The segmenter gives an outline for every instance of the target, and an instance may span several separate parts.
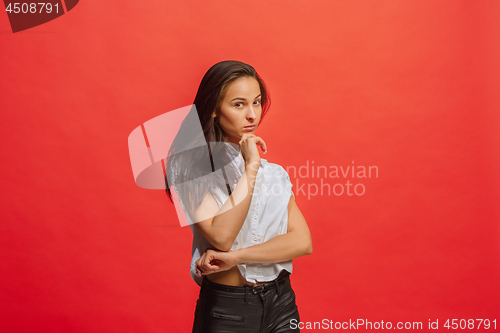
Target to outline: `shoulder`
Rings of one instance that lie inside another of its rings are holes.
[[[277,178],[285,178],[289,179],[289,175],[285,168],[279,164],[275,163],[268,162],[267,160],[263,159],[261,159],[261,163],[263,166],[266,175]]]
[[[290,197],[293,193],[292,189],[293,185],[291,182],[289,175],[285,168],[279,164],[275,163],[271,163],[264,159],[263,165],[264,169],[264,180],[263,178],[264,187],[263,188],[264,192],[271,194],[268,198],[277,198],[275,200],[279,200],[278,205],[282,203],[288,206],[290,199]]]
[[[293,185],[292,184],[288,173],[283,166],[276,163],[271,163],[264,159],[264,183],[267,187],[267,188],[272,190],[274,194],[279,193],[283,193],[287,199],[291,194]],[[279,188],[282,191],[278,191]]]

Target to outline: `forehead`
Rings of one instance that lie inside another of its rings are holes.
[[[231,99],[237,97],[241,97],[245,98],[252,99],[256,97],[260,94],[260,87],[257,80],[252,77],[241,77],[232,82],[228,87],[226,91],[225,98],[223,99]]]

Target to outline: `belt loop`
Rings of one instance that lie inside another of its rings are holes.
[[[275,279],[274,281],[276,285],[277,295],[280,296],[279,286],[278,279]]]
[[[249,287],[246,286],[245,289],[245,305],[247,303],[248,291]]]

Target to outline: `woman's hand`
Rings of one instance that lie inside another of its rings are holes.
[[[242,154],[246,164],[253,162],[258,162],[260,165],[260,156],[258,151],[257,146],[260,146],[265,155],[267,152],[267,147],[264,141],[259,137],[252,134],[243,134],[241,139],[239,143]]]
[[[225,271],[230,269],[239,263],[234,251],[225,252],[208,249],[196,262],[196,271],[199,276],[206,275],[217,272]]]

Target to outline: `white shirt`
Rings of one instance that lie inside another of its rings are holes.
[[[232,245],[231,250],[235,250],[263,243],[279,235],[287,233],[288,223],[288,205],[290,198],[293,194],[292,187],[288,174],[284,168],[278,164],[270,163],[265,159],[261,159],[261,163],[257,175],[251,202],[247,216],[241,228]],[[237,266],[242,276],[249,282],[253,283],[270,281],[278,277],[280,271],[284,269],[291,273],[293,269],[292,260],[278,263],[244,263]],[[209,248],[214,248],[199,232],[193,224],[181,201],[181,207],[188,220],[193,234],[192,257],[190,271],[192,277],[197,284],[201,286],[202,278],[196,274],[196,260]],[[218,196],[214,198],[221,208],[229,196],[219,189]],[[244,161],[240,152],[238,157],[233,161],[243,174],[245,168]]]

